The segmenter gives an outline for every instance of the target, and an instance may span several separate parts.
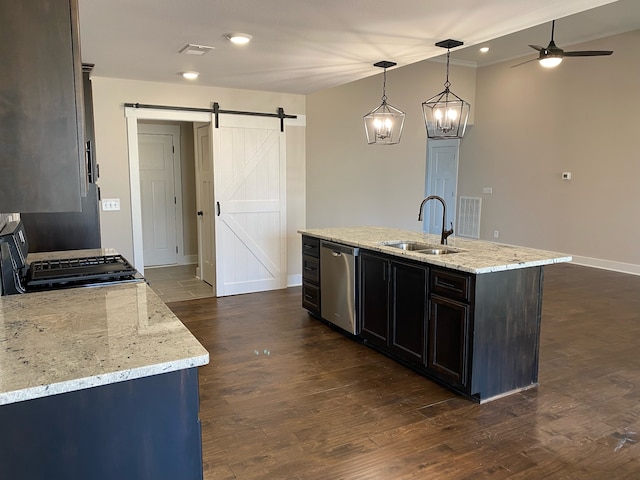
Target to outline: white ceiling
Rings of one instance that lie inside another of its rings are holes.
[[[483,65],[527,55],[533,58],[536,54],[527,44],[547,45],[550,38],[550,21],[557,18],[555,42],[561,48],[580,42],[640,28],[640,0],[484,0],[459,0],[448,2],[428,0],[181,0],[79,0],[82,58],[84,62],[95,63],[94,75],[100,76],[175,83],[184,83],[178,72],[193,70],[200,72],[200,78],[193,83],[200,85],[305,94],[357,80],[381,72],[371,64],[381,60],[395,61],[401,66],[444,54],[434,43],[450,38],[463,41],[466,45],[452,51],[452,59]],[[212,46],[216,49],[201,57],[177,53],[188,43]],[[233,32],[244,32],[253,35],[252,43],[242,47],[231,44],[224,35]],[[489,54],[479,54],[478,47],[485,44],[491,47]]]

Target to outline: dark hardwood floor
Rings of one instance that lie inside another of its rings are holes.
[[[300,288],[222,298],[211,298],[168,304],[210,353],[210,364],[200,368],[201,414],[205,479],[348,479],[640,479],[640,337],[640,277],[566,264],[545,267],[539,387],[480,405],[458,396],[376,352],[345,337],[310,316],[301,307]]]

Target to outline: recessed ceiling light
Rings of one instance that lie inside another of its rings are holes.
[[[485,53],[489,51],[489,47],[481,47],[480,50],[480,52]]]
[[[225,37],[230,41],[235,44],[242,45],[244,45],[250,42],[252,38],[252,36],[248,34],[242,33],[229,33],[231,34],[226,34]]]
[[[183,72],[179,74],[182,75],[183,78],[190,80],[194,80],[198,78],[199,74],[199,72],[191,71],[186,71],[188,72]]]
[[[204,55],[215,49],[215,47],[203,45],[191,44],[187,44],[178,52],[184,54],[200,56]]]

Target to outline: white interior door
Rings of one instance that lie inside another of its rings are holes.
[[[211,124],[196,126],[196,168],[198,223],[199,263],[200,276],[202,280],[213,286],[215,282],[215,254],[214,231],[214,200],[213,193],[214,189],[213,176],[213,160],[211,148]]]
[[[427,176],[425,186],[425,196],[437,195],[443,198],[446,204],[446,213],[445,228],[451,228],[455,223],[457,191],[458,161],[459,140],[428,140]],[[430,201],[425,205],[423,231],[440,235],[442,231],[442,205],[437,201]]]
[[[285,288],[287,274],[286,269],[285,134],[280,131],[280,122],[277,118],[229,115],[219,116],[219,128],[213,128],[214,168],[214,187],[216,207],[215,226],[216,261],[216,296],[221,296]]]
[[[138,136],[139,162],[142,216],[143,245],[144,265],[149,266],[177,264],[177,255],[176,214],[177,200],[175,188],[174,153],[174,136],[170,134],[144,133],[141,127]]]

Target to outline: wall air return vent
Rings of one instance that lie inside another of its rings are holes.
[[[200,56],[204,55],[215,49],[215,47],[202,45],[192,44],[186,44],[178,53],[184,54]]]
[[[461,196],[459,204],[458,223],[458,230],[457,235],[459,236],[479,239],[480,233],[481,203],[482,199],[478,197],[467,197]]]

